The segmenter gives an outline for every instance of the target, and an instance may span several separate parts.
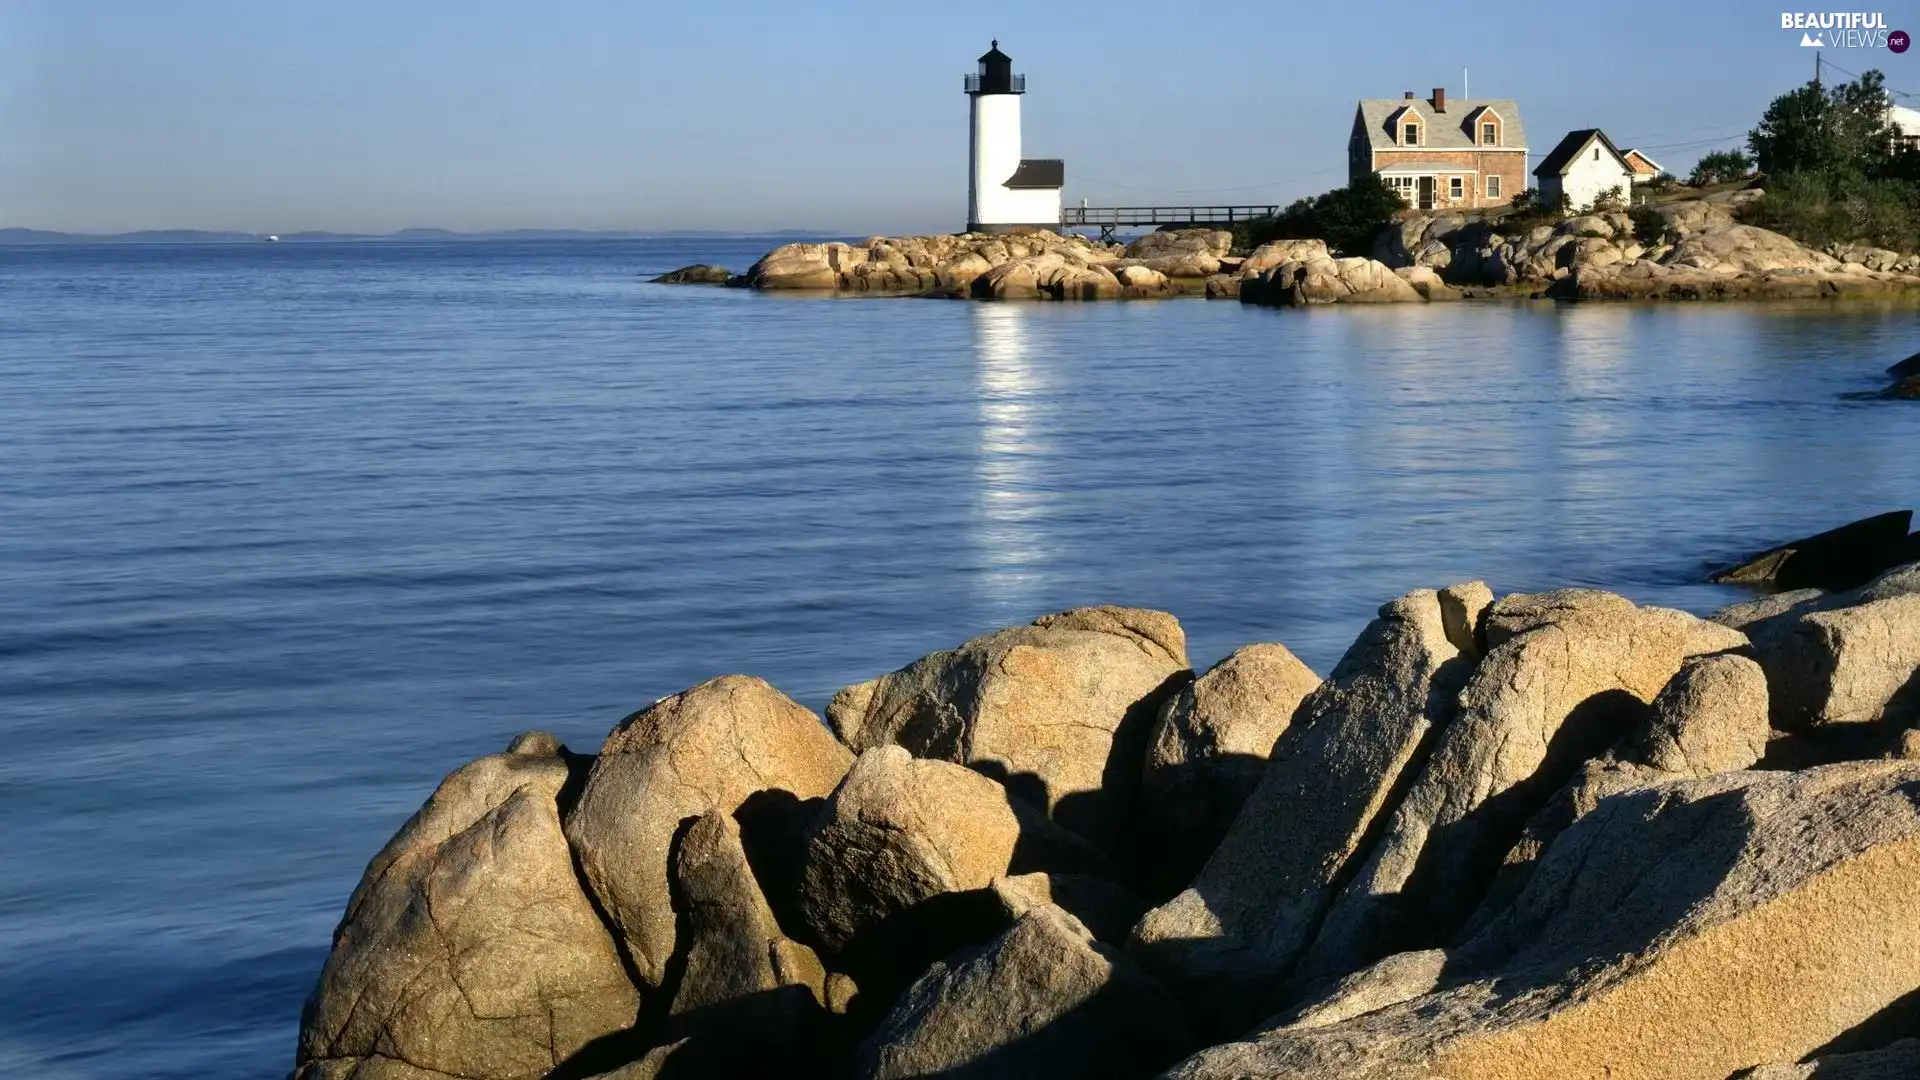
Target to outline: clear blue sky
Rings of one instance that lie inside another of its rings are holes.
[[[1518,98],[1536,159],[1568,128],[1598,126],[1678,170],[1750,126],[1771,97],[1810,76],[1813,54],[1781,27],[1776,3],[1618,2],[1609,5],[1257,4],[1174,6],[1113,0],[1097,4],[703,3],[597,0],[398,2],[257,0],[0,0],[0,224],[93,231],[162,227],[381,230],[404,227],[823,228],[862,232],[955,229],[964,213],[967,130],[960,78],[995,36],[1027,75],[1026,153],[1067,159],[1070,201],[1282,201],[1344,182],[1344,149],[1356,98],[1459,86],[1466,66],[1475,95]],[[1828,54],[1853,71],[1879,65],[1895,87],[1920,91],[1920,49],[1896,56],[1882,49]],[[1886,6],[1889,25],[1920,32],[1920,2]]]

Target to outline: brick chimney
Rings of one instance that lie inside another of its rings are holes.
[[[1433,108],[1436,113],[1444,113],[1446,110],[1446,91],[1444,87],[1435,87],[1432,91],[1432,97],[1431,101]]]

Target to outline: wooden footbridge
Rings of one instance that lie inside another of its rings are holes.
[[[1170,225],[1201,227],[1227,227],[1258,218],[1276,216],[1280,209],[1279,205],[1239,205],[1231,206],[1088,207],[1072,206],[1062,208],[1062,228],[1098,227],[1102,241],[1111,240],[1116,231],[1123,228],[1157,228]]]

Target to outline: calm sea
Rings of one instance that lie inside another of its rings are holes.
[[[1703,612],[1737,597],[1697,583],[1704,567],[1756,546],[1920,499],[1920,405],[1842,401],[1920,345],[1915,309],[1473,304],[1271,311],[1197,300],[1061,306],[792,298],[642,283],[642,276],[698,260],[744,268],[771,240],[0,248],[0,1073],[20,1077],[261,1078],[290,1067],[297,1019],[339,912],[366,861],[449,769],[537,726],[589,750],[626,711],[723,671],[756,672],[817,709],[835,689],[994,627],[1093,601],[1165,607],[1182,617],[1198,664],[1249,641],[1280,640],[1324,673],[1377,605],[1404,590],[1480,575],[1502,591],[1584,583]]]

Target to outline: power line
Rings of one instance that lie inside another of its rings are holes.
[[[1883,86],[1887,93],[1893,96],[1910,99],[1920,99],[1920,94],[1913,93]],[[1830,61],[1823,61],[1824,66],[1857,79],[1864,78],[1857,73],[1844,68]]]

